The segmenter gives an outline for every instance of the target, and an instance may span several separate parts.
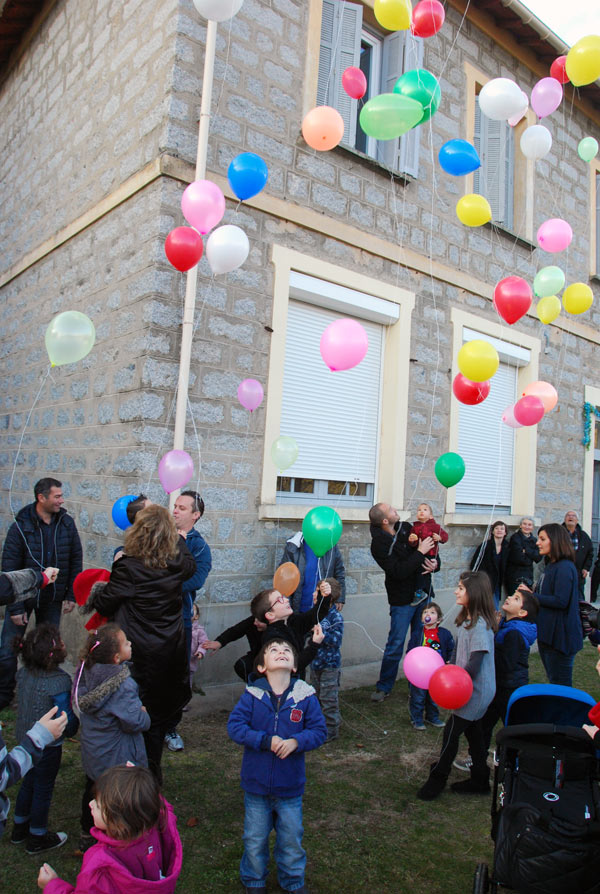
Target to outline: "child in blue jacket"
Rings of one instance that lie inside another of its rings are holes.
[[[320,581],[313,596],[314,604],[322,597],[330,598],[331,607],[321,623],[324,638],[310,667],[311,671],[310,682],[314,687],[325,718],[329,741],[338,738],[341,721],[339,706],[339,695],[341,671],[341,647],[344,629],[344,621],[340,611],[336,607],[341,598],[341,586],[335,578],[327,578]]]
[[[286,892],[306,894],[304,883],[306,853],[302,846],[302,797],[305,781],[304,752],[319,747],[328,737],[325,721],[313,687],[304,681],[293,677],[297,664],[296,652],[289,642],[273,638],[260,650],[255,663],[257,675],[252,675],[245,691],[229,717],[228,734],[235,742],[244,746],[241,774],[241,785],[245,792],[244,851],[240,866],[240,876],[246,892],[264,894],[268,872],[269,852],[268,841],[271,830],[275,827],[276,837],[274,852],[280,886]]]
[[[422,610],[421,619],[424,627],[412,634],[407,647],[407,653],[412,649],[421,646],[429,647],[439,652],[445,663],[450,661],[454,647],[454,639],[450,631],[439,626],[443,618],[443,614],[439,604],[431,603]],[[441,720],[437,706],[431,697],[428,690],[409,684],[410,695],[409,704],[409,712],[412,725],[415,730],[422,731],[426,729],[424,720],[437,728],[445,728],[445,722]]]

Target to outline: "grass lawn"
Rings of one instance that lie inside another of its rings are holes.
[[[308,854],[307,884],[313,894],[349,894],[353,892],[408,894],[467,894],[471,891],[474,868],[479,861],[492,862],[493,849],[490,837],[489,799],[481,796],[461,797],[447,791],[435,802],[425,803],[415,799],[415,791],[427,776],[429,762],[438,755],[442,732],[429,727],[427,732],[414,732],[408,720],[406,683],[402,679],[384,704],[370,703],[370,688],[342,692],[341,708],[344,725],[340,739],[306,756],[308,781],[304,798],[305,844]],[[165,795],[175,806],[184,849],[184,864],[178,887],[180,892],[237,892],[243,815],[242,794],[239,784],[241,750],[228,739],[226,731],[227,709],[208,717],[184,720],[181,729],[186,745],[184,752],[164,755]],[[7,834],[0,844],[0,891],[18,894],[35,891],[38,868],[45,859],[66,879],[74,883],[82,858],[74,854],[78,835],[78,819],[83,780],[76,740],[66,742],[50,815],[50,828],[68,832],[69,840],[63,848],[37,857],[27,856],[22,847],[11,845]],[[600,693],[600,683],[595,672],[595,650],[587,643],[576,662],[574,684],[595,694]],[[7,710],[3,715],[5,740],[13,746],[13,715]],[[538,655],[531,658],[531,682],[545,682]],[[279,891],[273,872],[267,890]],[[453,770],[456,779],[466,776]]]

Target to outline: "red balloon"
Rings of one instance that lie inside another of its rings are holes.
[[[458,372],[453,381],[453,392],[456,397],[461,403],[469,405],[475,405],[480,403],[487,398],[490,392],[490,381],[473,382]]]
[[[498,282],[494,291],[494,306],[501,317],[509,324],[513,324],[521,318],[530,308],[533,296],[532,291],[528,283],[520,277],[510,276]]]
[[[430,37],[437,33],[443,25],[445,18],[445,11],[442,3],[437,0],[421,0],[413,9],[412,16],[411,31],[413,35],[423,38]]]
[[[367,89],[367,81],[365,76],[361,69],[357,67],[352,66],[345,69],[342,75],[342,85],[345,91],[351,98],[358,99],[362,98],[365,94]]]
[[[200,234],[191,227],[182,226],[176,228],[169,233],[165,241],[165,253],[169,261],[177,270],[184,272],[195,266],[202,257],[203,245]]]
[[[513,409],[514,416],[517,422],[524,426],[529,426],[537,424],[542,418],[545,412],[545,408],[540,398],[533,395],[526,395],[516,402]]]
[[[429,693],[432,699],[438,706],[450,710],[455,710],[464,706],[472,696],[473,688],[471,677],[463,668],[451,664],[447,664],[435,671],[430,680],[429,687]]]
[[[562,84],[569,82],[569,78],[566,72],[566,55],[563,55],[556,58],[550,68],[550,75]]]

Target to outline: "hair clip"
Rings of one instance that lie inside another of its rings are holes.
[[[100,640],[96,640],[96,641],[92,647],[90,648],[89,653],[91,654],[92,651],[99,645],[100,645]]]

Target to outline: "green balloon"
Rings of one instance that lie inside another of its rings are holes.
[[[360,126],[367,135],[376,139],[387,140],[396,138],[407,132],[423,118],[423,108],[419,102],[406,96],[401,96],[397,93],[385,93],[376,96],[366,102],[360,113]]]
[[[84,314],[77,311],[66,311],[56,316],[47,327],[45,334],[45,344],[52,367],[75,362],[86,356],[91,350],[95,341],[95,328],[90,318]]]
[[[548,297],[556,295],[558,291],[562,290],[565,284],[565,274],[558,266],[548,266],[539,270],[534,279],[533,287],[535,295],[539,298]]]
[[[463,477],[465,473],[465,462],[459,454],[453,452],[449,452],[440,456],[436,462],[435,467],[435,474],[438,481],[445,487],[451,487],[457,484]]]
[[[326,506],[319,506],[310,510],[304,519],[302,526],[302,531],[304,538],[317,557],[321,557],[335,546],[342,533],[342,522],[340,517],[334,509]]]
[[[578,153],[581,159],[587,162],[591,161],[597,154],[599,149],[598,141],[594,138],[590,137],[585,137],[578,143]]]
[[[296,442],[293,438],[286,436],[281,436],[275,440],[271,446],[271,457],[277,469],[282,471],[292,466],[295,462],[298,456],[298,446]]]
[[[432,73],[425,69],[414,69],[404,73],[396,82],[393,89],[393,93],[401,95],[419,102],[423,109],[424,113],[419,123],[427,121],[438,109],[441,99],[441,89],[438,81]]]

